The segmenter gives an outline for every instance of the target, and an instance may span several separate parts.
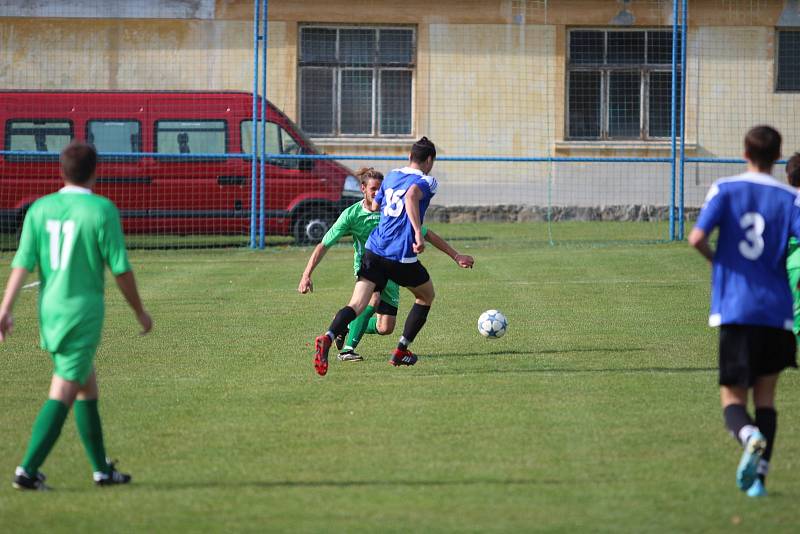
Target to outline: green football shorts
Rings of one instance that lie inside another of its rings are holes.
[[[54,365],[54,374],[65,380],[78,382],[83,387],[94,369],[93,365],[97,347],[93,346],[51,354]]]
[[[384,289],[381,293],[381,301],[394,307],[395,308],[399,308],[400,298],[400,292],[398,284],[390,280],[389,280],[386,285]]]

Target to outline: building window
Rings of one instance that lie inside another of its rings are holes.
[[[302,26],[300,32],[299,74],[300,126],[309,135],[321,137],[353,136],[364,137],[406,137],[412,135],[412,109],[413,77],[416,53],[416,37],[414,28]]]
[[[781,30],[777,32],[778,36],[777,57],[777,78],[776,91],[800,92],[800,30]]]
[[[672,30],[575,30],[568,31],[567,106],[567,138],[596,140],[617,139],[652,139],[665,138],[671,136]],[[680,107],[680,74],[677,80],[677,103]]]

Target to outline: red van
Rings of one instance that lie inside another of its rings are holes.
[[[252,128],[252,94],[243,92],[130,92],[116,91],[62,92],[0,91],[0,134],[4,151],[22,151],[26,154],[0,154],[0,228],[6,232],[18,229],[28,206],[39,197],[61,188],[57,154],[73,138],[93,143],[100,154],[96,192],[112,199],[120,210],[126,233],[192,234],[248,234],[250,229]],[[267,235],[292,235],[300,243],[318,242],[341,211],[360,197],[359,185],[349,169],[332,160],[270,159],[265,164],[265,230]],[[269,154],[317,154],[316,149],[285,114],[269,103],[266,112],[266,149]]]

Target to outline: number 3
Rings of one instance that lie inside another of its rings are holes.
[[[762,215],[756,212],[748,212],[743,215],[739,221],[741,229],[745,230],[745,240],[739,241],[739,251],[745,258],[754,261],[760,257],[764,250],[765,245],[763,235],[765,228],[765,221]]]

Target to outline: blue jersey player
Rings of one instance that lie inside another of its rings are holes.
[[[725,425],[744,448],[737,470],[737,485],[751,497],[766,496],[765,482],[776,434],[775,391],[779,375],[786,367],[796,367],[796,344],[793,332],[793,299],[787,279],[786,256],[790,236],[800,237],[800,199],[795,189],[774,179],[770,174],[774,163],[780,158],[781,136],[774,128],[760,125],[751,129],[745,137],[745,154],[749,170],[743,174],[718,180],[711,186],[696,224],[689,237],[690,244],[712,263],[712,286],[709,325],[719,327],[719,384]],[[716,251],[709,246],[709,235],[716,228],[720,229]],[[756,417],[752,419],[747,410],[748,395],[751,390]]]
[[[407,288],[415,295],[415,301],[406,320],[401,338],[389,361],[393,366],[414,365],[418,359],[408,348],[425,323],[434,298],[433,284],[427,271],[417,258],[425,247],[422,230],[424,215],[438,187],[437,181],[429,175],[437,153],[434,144],[424,137],[413,145],[408,166],[390,172],[384,179],[375,197],[373,208],[380,211],[380,222],[368,238],[353,295],[349,303],[337,313],[327,332],[316,338],[314,365],[318,375],[326,375],[328,367],[328,352],[334,338],[346,332],[347,326],[366,306],[373,292],[383,290],[389,280]],[[463,268],[473,267],[472,257],[455,254],[454,260]]]

